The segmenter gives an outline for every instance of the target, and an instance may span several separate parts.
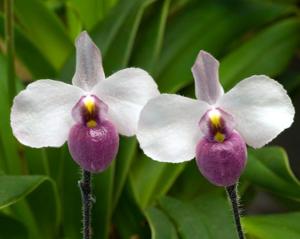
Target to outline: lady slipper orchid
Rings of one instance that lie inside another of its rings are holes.
[[[262,147],[273,139],[282,131],[292,125],[294,114],[294,108],[290,99],[283,87],[275,81],[264,75],[255,75],[241,81],[232,89],[225,94],[219,80],[218,73],[219,63],[215,58],[205,51],[200,51],[192,70],[195,81],[196,94],[197,100],[192,99],[177,95],[163,94],[150,100],[142,110],[138,126],[137,136],[141,147],[147,156],[155,160],[165,162],[177,163],[192,160],[196,155],[196,161],[200,171],[213,184],[226,187],[236,184],[245,166],[247,157],[246,144],[255,148]]]
[[[76,70],[71,85],[59,81],[49,80],[39,80],[32,83],[15,97],[11,114],[11,124],[15,137],[23,144],[34,148],[47,147],[61,147],[67,139],[70,152],[74,160],[85,170],[92,172],[99,172],[105,170],[117,154],[120,134],[127,136],[135,135],[140,112],[143,107],[149,99],[159,94],[156,84],[149,74],[143,70],[136,68],[129,68],[118,71],[106,79],[103,71],[101,53],[86,32],[82,32],[76,40]]]

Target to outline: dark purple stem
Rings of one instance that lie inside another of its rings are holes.
[[[91,239],[91,214],[92,202],[93,202],[92,198],[91,173],[85,170],[82,170],[82,177],[81,181],[78,182],[80,190],[81,190],[82,204],[83,225],[83,239]]]
[[[237,188],[236,184],[232,185],[225,188],[226,189],[229,199],[230,199],[233,211],[234,218],[237,231],[239,238],[239,239],[243,239],[245,238],[244,235],[240,220],[240,216],[238,203]]]

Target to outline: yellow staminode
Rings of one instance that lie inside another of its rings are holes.
[[[215,139],[216,141],[221,143],[224,142],[225,138],[225,135],[219,132],[217,132],[214,137],[214,141]]]
[[[214,109],[210,111],[208,115],[211,122],[213,126],[217,128],[218,127],[221,125],[221,115],[219,110]]]
[[[97,126],[97,122],[94,120],[90,120],[87,122],[87,126],[90,128],[93,128]]]
[[[92,96],[89,96],[85,97],[83,101],[84,101],[84,104],[89,113],[92,113],[94,111],[95,105],[95,101],[93,97]]]

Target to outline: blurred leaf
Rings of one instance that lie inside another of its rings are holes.
[[[89,0],[87,5],[87,1],[75,0],[69,0],[67,4],[72,8],[73,8],[73,11],[76,11],[77,18],[79,18],[82,23],[87,30],[91,30],[107,13],[114,5],[116,2],[116,0]]]
[[[172,195],[171,196],[181,200],[190,200],[194,198],[198,195],[209,193],[216,190],[216,187],[212,184],[205,178],[203,176],[200,172],[196,164],[196,160],[192,160],[189,162],[187,162],[182,173],[179,176],[173,184],[172,187],[168,193],[168,195]]]
[[[25,226],[19,221],[7,215],[1,214],[0,215],[0,238],[3,239],[9,239],[7,238],[14,239],[28,239],[28,232]]]
[[[277,214],[261,216],[249,216],[242,218],[243,224],[247,233],[247,238],[252,239],[284,239],[282,238],[296,239],[300,237],[300,230],[299,226],[300,214],[299,212],[295,212],[296,213]]]
[[[242,176],[242,178],[251,182],[251,183],[280,196],[281,197],[286,197],[295,200],[300,201],[300,183],[291,170],[286,152],[282,148],[278,147],[266,147],[261,149],[257,150],[248,149],[249,155],[246,169]]]
[[[138,0],[135,4],[131,10],[131,13],[127,17],[114,39],[111,43],[111,47],[107,51],[105,55],[105,59],[104,64],[106,72],[110,73],[120,69],[120,67],[127,67],[129,59],[131,55],[133,48],[134,41],[143,15],[146,8],[150,4],[157,0],[149,0],[145,1]],[[120,57],[113,57],[118,56]]]
[[[0,72],[2,72],[0,79],[0,87],[1,91],[0,98],[0,116],[1,114],[0,121],[0,138],[3,145],[3,149],[5,158],[3,163],[5,167],[4,171],[8,173],[16,174],[20,174],[22,169],[21,161],[18,154],[18,149],[16,141],[12,134],[12,131],[10,125],[10,106],[7,88],[6,81],[6,62],[4,56],[0,54]]]
[[[164,195],[170,188],[173,184],[177,177],[182,171],[185,165],[186,164],[178,164],[162,163],[154,161],[146,156],[140,154],[136,159],[132,167],[130,176],[130,180],[133,190],[136,199],[141,209],[144,209],[150,205],[158,198]]]
[[[14,32],[15,38],[15,51],[17,56],[28,70],[29,70],[33,77],[34,78],[45,78],[54,77],[56,73],[55,69],[36,46],[27,38],[19,27],[15,26]],[[0,34],[3,39],[4,37],[4,17],[0,14]]]
[[[43,176],[11,176],[4,175],[0,176],[0,186],[1,184],[0,193],[0,208],[3,208],[15,203],[16,202],[21,199],[36,189],[39,185],[43,183],[47,178]]]
[[[163,42],[166,24],[171,0],[165,0],[157,3],[156,8],[150,13],[153,15],[147,17],[147,21],[142,22],[143,27],[140,31],[137,37],[138,41],[136,42],[135,49],[132,61],[134,66],[138,66],[148,71],[152,72],[154,67],[156,66],[156,62],[159,58]],[[160,9],[160,11],[156,11],[156,9]]]
[[[26,32],[26,36],[35,44],[56,69],[61,68],[70,53],[72,49],[72,43],[68,37],[62,24],[53,12],[48,9],[42,1],[36,0],[15,0],[14,3],[16,14],[20,22],[24,28]]]
[[[184,202],[174,198],[169,197],[165,197],[159,200],[159,205],[164,212],[169,216],[176,226],[180,237],[188,239],[192,238],[211,239],[232,239],[237,238],[237,236],[234,225],[233,218],[230,212],[229,204],[221,190],[217,192],[202,195],[191,201]]]
[[[220,69],[221,80],[228,90],[240,80],[254,74],[265,74],[271,76],[276,76],[285,68],[295,53],[296,46],[299,46],[300,35],[299,31],[300,27],[300,21],[296,18],[293,18],[281,21],[273,26],[267,29],[253,38],[224,58],[221,62]]]
[[[135,138],[131,137],[132,138],[127,138],[123,137],[120,141],[119,149],[118,154],[116,160],[115,171],[114,190],[114,194],[113,198],[114,202],[114,206],[113,207],[115,208],[121,194],[126,181],[129,170],[135,154],[137,146],[137,142]]]
[[[247,32],[257,27],[295,10],[285,6],[273,4],[267,4],[263,2],[241,1],[233,6],[230,4],[217,4],[211,1],[208,3],[197,3],[190,6],[178,16],[168,24],[166,34],[164,45],[160,59],[157,63],[155,74],[158,78],[160,89],[164,92],[176,92],[193,81],[192,75],[190,70],[195,60],[199,50],[203,49],[211,53],[217,57],[228,48],[230,44]],[[196,22],[199,24],[194,24]]]
[[[83,28],[81,19],[80,18],[79,14],[76,8],[73,7],[72,3],[68,2],[66,4],[66,15],[68,28],[69,34],[71,39],[75,39],[79,33],[80,33]]]
[[[125,188],[122,194],[116,209],[116,213],[114,215],[113,222],[120,238],[124,238],[124,239],[137,237],[140,238],[150,238],[150,232],[145,218],[138,206],[133,199],[131,194],[132,194],[129,184],[126,184]]]
[[[164,213],[164,212],[156,208],[150,208],[146,211],[146,215],[148,219],[150,226],[152,234],[152,239],[175,239],[179,238],[177,235],[176,229],[172,222]]]
[[[94,208],[93,222],[93,228],[98,228],[94,232],[95,238],[108,238],[113,207],[113,186],[114,182],[115,162],[113,162],[107,170],[99,174],[95,175],[93,180],[95,185],[98,185],[94,189],[94,194],[96,199],[98,203],[95,204],[93,208]]]
[[[81,213],[81,197],[79,188],[77,182],[80,180],[81,174],[79,167],[70,156],[67,145],[64,145],[61,152],[61,156],[58,160],[62,161],[62,164],[59,164],[61,172],[61,178],[58,178],[60,195],[62,200],[62,222],[64,236],[65,238],[80,239],[82,238],[81,231],[82,226],[81,225],[82,216]],[[100,199],[98,199],[97,204],[101,203]],[[92,212],[95,213],[95,211]]]
[[[48,239],[59,238],[59,232],[61,224],[61,204],[56,184],[52,179],[48,179],[39,187],[32,194],[28,195],[27,200],[29,204],[33,214],[36,220],[40,231],[42,232],[43,238]]]

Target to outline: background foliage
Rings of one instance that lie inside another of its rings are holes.
[[[169,92],[194,97],[194,85],[190,69],[200,48],[210,52],[221,61],[221,80],[226,90],[245,77],[254,74],[267,74],[281,82],[288,90],[291,96],[295,97],[300,89],[299,67],[300,25],[299,10],[296,0],[218,0],[212,1],[176,0],[14,0],[15,29],[16,84],[19,92],[28,83],[36,79],[49,78],[70,82],[74,71],[75,56],[74,39],[81,30],[87,29],[103,54],[106,76],[126,66],[137,66],[148,70],[158,83],[161,92]],[[94,177],[94,192],[97,202],[93,209],[94,238],[130,238],[175,239],[179,238],[232,239],[236,237],[229,206],[223,189],[212,186],[197,171],[194,161],[179,165],[156,163],[143,155],[134,138],[121,138],[119,155],[113,165],[104,173]],[[81,211],[80,194],[77,184],[79,169],[70,157],[66,145],[62,148],[33,149],[22,146],[12,136],[9,120],[10,104],[6,70],[7,66],[4,43],[4,13],[1,9],[0,23],[0,163],[0,238],[25,239],[81,238]],[[248,164],[239,186],[244,213],[243,223],[249,239],[300,239],[300,183],[292,172],[284,148],[271,146],[258,150],[249,150]],[[281,213],[266,214],[253,208],[263,191],[277,203],[274,211]]]

